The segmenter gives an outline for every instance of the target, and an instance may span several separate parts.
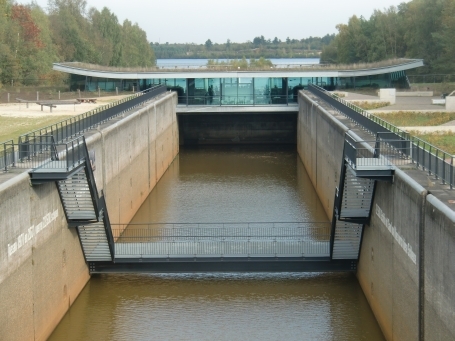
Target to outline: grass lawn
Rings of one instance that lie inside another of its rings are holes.
[[[455,133],[448,133],[444,132],[429,134],[426,133],[422,134],[416,131],[410,131],[411,135],[415,136],[433,145],[450,154],[455,155]]]
[[[455,113],[439,112],[432,113],[412,112],[403,112],[399,111],[401,112],[387,114],[381,113],[375,113],[374,115],[396,126],[401,127],[424,126],[438,126],[451,121],[455,119]]]
[[[0,116],[0,143],[13,139],[17,144],[17,139],[19,135],[29,132],[33,130],[47,126],[65,119],[69,118],[69,116],[38,117],[34,118],[12,117]]]
[[[377,102],[359,101],[352,101],[351,103],[365,110],[371,110],[380,108],[391,105],[390,104],[390,102]]]

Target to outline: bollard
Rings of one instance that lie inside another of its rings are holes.
[[[39,101],[39,92],[37,90],[37,101]]]
[[[132,90],[133,88],[133,94],[135,91],[135,87],[133,85]]]
[[[78,90],[77,89],[79,98],[81,98],[81,93],[79,89]]]
[[[100,87],[98,87],[98,94],[100,98]]]
[[[58,98],[60,101],[61,96],[60,98],[60,91],[58,91]]]
[[[118,87],[116,87],[116,94],[118,97]]]
[[[7,101],[9,104],[10,100],[10,93],[8,93],[7,96]]]

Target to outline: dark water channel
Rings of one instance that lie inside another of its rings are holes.
[[[384,339],[354,274],[309,273],[301,274],[146,274],[93,276],[49,340],[365,340],[372,341]],[[276,222],[329,221],[294,148],[262,146],[258,147],[222,147],[182,148],[179,155],[134,218],[132,222],[189,222],[193,223],[234,222]]]

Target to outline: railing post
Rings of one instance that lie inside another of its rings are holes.
[[[416,160],[417,168],[419,168],[420,164],[420,144],[418,139],[417,141],[417,155]]]
[[[453,189],[454,181],[454,177],[453,170],[454,166],[453,163],[453,159],[454,159],[452,155],[451,159],[450,176],[450,189]]]
[[[72,144],[71,148],[72,152],[71,154],[72,160],[72,165],[70,166],[74,167],[75,161],[75,155],[74,140],[72,140],[71,143]]]
[[[67,166],[67,170],[69,170],[69,164],[70,160],[69,159],[68,148],[68,144],[65,145],[66,153],[66,158]]]
[[[425,154],[426,156],[425,142],[423,142],[422,155],[422,170],[425,171]]]
[[[445,181],[446,169],[445,165],[446,163],[446,154],[444,151],[443,155],[443,159],[442,164],[443,167],[442,172],[442,184],[445,185]]]
[[[16,160],[15,156],[14,141],[12,141],[12,162],[13,160],[12,165],[12,167],[15,167]]]
[[[438,163],[439,159],[438,157],[439,155],[439,151],[440,150],[436,149],[436,156],[435,163],[436,161],[435,168],[435,179],[437,180],[439,179],[438,175],[439,161]]]
[[[428,169],[430,177],[432,173],[432,168],[431,170],[432,164],[432,154],[431,152],[432,148],[430,144],[429,149],[429,161],[428,159],[429,164]]]
[[[4,171],[7,172],[7,160],[6,147],[6,143],[4,143],[4,168],[5,166]]]

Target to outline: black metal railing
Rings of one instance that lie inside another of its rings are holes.
[[[99,199],[99,205],[100,207],[103,211],[103,221],[108,243],[111,256],[113,259],[115,256],[115,249],[113,233],[110,221],[109,215],[107,209],[107,205],[105,201],[104,191],[102,189],[101,191],[101,196]]]
[[[252,95],[254,94],[244,95],[240,94],[236,95],[216,95],[203,94],[199,95],[188,96],[184,95],[179,95],[178,99],[179,101],[179,105],[189,105],[218,106],[258,106],[281,105],[295,105],[297,102],[297,97],[295,97],[284,95]]]
[[[12,168],[26,168],[25,161],[32,161],[33,166],[51,157],[47,149],[53,146],[57,148],[64,141],[70,141],[74,142],[73,138],[82,134],[88,130],[133,108],[167,91],[166,86],[160,85],[141,92],[129,97],[85,113],[36,130],[19,136],[18,143],[14,143],[14,140],[10,140],[0,143],[0,170],[7,171]],[[72,147],[68,149],[72,152]],[[23,164],[18,166],[18,162]]]
[[[69,118],[43,128],[38,129],[28,133],[19,136],[18,142],[23,143],[36,136],[51,135],[53,136],[55,141],[58,142],[64,141],[76,136],[80,135],[102,123],[119,115],[167,91],[165,85],[159,85],[143,91],[142,91],[123,99],[95,109],[86,113]]]
[[[55,143],[52,136],[36,136],[25,143],[15,144],[12,139],[2,144],[2,149],[0,152],[1,157],[0,164],[3,171],[7,171],[13,168],[36,168],[48,161],[53,160],[57,160],[59,159]]]
[[[332,95],[324,89],[314,85],[309,85],[308,90],[328,103],[336,110],[350,119],[375,136],[380,138],[383,142],[396,149],[399,154],[404,154],[414,163],[416,167],[428,172],[430,175],[434,175],[436,179],[441,179],[443,184],[448,184],[452,190],[455,184],[454,163],[454,156],[439,148],[417,137],[411,135],[407,132],[364,110],[336,96]]]
[[[15,150],[14,140],[9,140],[0,144],[0,169],[6,172],[8,170],[8,166],[13,165],[14,167],[15,159],[15,155],[17,154],[17,150]]]
[[[80,136],[65,143],[55,143],[53,136],[36,136],[23,143],[13,144],[15,143],[4,144],[5,150],[2,154],[2,158],[6,160],[2,166],[3,171],[8,171],[14,169],[35,169],[39,168],[46,169],[71,169],[76,167],[88,157],[86,150],[85,140],[84,136]]]
[[[331,224],[327,222],[313,222],[309,223],[213,223],[149,224],[138,224],[120,225],[112,224],[112,230],[115,243],[115,257],[131,257],[135,256],[164,257],[182,256],[201,257],[221,256],[226,257],[244,256],[299,257],[328,257]]]

